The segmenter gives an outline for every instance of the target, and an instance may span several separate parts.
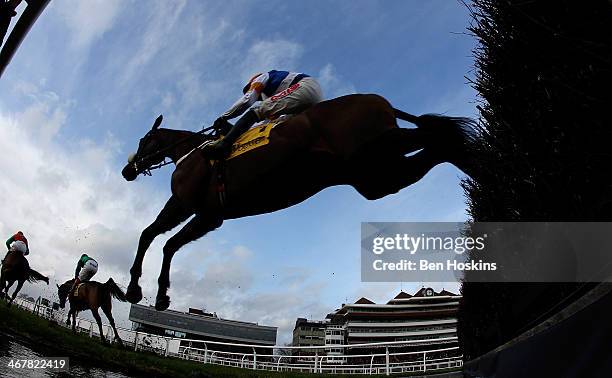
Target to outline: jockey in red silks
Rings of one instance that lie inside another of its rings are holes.
[[[274,119],[283,114],[296,114],[323,100],[320,84],[307,74],[273,70],[266,73],[260,73],[252,77],[242,90],[244,94],[231,108],[215,121],[214,127],[220,130],[224,130],[231,127],[228,133],[221,139],[205,146],[203,150],[205,155],[215,158],[222,158],[228,154],[234,141],[258,121],[266,119]],[[226,121],[236,117],[245,113],[233,126]],[[262,102],[251,108],[256,101]]]
[[[29,249],[28,242],[24,235],[22,231],[18,231],[18,232],[9,238],[6,242],[6,246],[9,252],[16,251],[21,252],[25,256],[29,254]]]

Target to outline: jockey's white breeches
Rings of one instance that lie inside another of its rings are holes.
[[[283,114],[296,114],[310,107],[323,100],[322,90],[318,82],[311,77],[305,77],[297,83],[282,91],[266,99],[258,106],[253,108],[260,120],[267,119],[274,119]]]
[[[97,272],[98,268],[98,264],[95,260],[91,259],[86,262],[81,270],[79,274],[79,279],[81,282],[85,282],[90,280]]]
[[[24,255],[27,255],[28,253],[27,249],[28,249],[26,245],[23,241],[17,240],[12,243],[10,247],[10,251],[16,251],[20,252]]]

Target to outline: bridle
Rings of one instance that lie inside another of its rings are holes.
[[[142,157],[138,157],[138,154],[134,155],[133,160],[127,162],[133,165],[133,167],[137,173],[141,173],[146,176],[151,176],[151,171],[155,170],[172,163],[172,160],[166,160],[165,155],[163,160],[160,163],[154,164],[146,168],[139,172],[138,165],[143,163],[145,161],[159,157],[160,154],[164,154],[169,151],[182,144],[191,140],[197,136],[202,135],[206,136],[208,140],[214,139],[217,131],[214,126],[210,126],[202,129],[202,130],[193,133],[169,145],[147,154]],[[155,127],[144,135],[140,140],[141,142],[151,135],[149,134],[158,129]],[[161,122],[159,117],[154,124],[160,124]]]

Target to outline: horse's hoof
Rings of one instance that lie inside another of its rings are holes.
[[[126,298],[130,303],[135,304],[139,303],[142,299],[143,298],[142,291],[141,287],[138,285],[133,285],[129,284],[126,293]]]
[[[169,308],[170,300],[169,296],[165,295],[162,297],[157,297],[156,300],[155,309],[158,311],[163,311]]]

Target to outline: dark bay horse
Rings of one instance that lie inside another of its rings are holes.
[[[131,278],[126,295],[130,302],[137,303],[142,299],[142,291],[138,283],[145,253],[155,237],[172,229],[193,216],[183,228],[168,240],[163,249],[163,259],[155,308],[162,311],[168,308],[169,271],[172,257],[182,246],[203,236],[221,225],[224,220],[271,212],[295,205],[325,188],[336,185],[351,185],[368,200],[375,200],[396,192],[418,181],[433,167],[444,162],[451,162],[469,175],[468,142],[472,141],[474,123],[469,119],[427,114],[418,117],[393,108],[385,99],[377,95],[350,95],[319,103],[271,130],[269,144],[214,165],[194,149],[208,137],[196,133],[159,128],[161,117],[140,141],[137,151],[122,171],[124,178],[131,181],[168,157],[177,165],[171,183],[172,195],[154,222],[142,231],[134,263],[130,270]],[[398,128],[397,118],[416,124],[417,128]]]
[[[76,323],[76,316],[79,311],[90,309],[94,318],[98,325],[101,339],[103,343],[106,343],[102,328],[101,318],[98,312],[98,308],[101,308],[111,325],[114,332],[115,338],[122,346],[122,341],[118,334],[112,314],[112,297],[120,301],[125,302],[126,298],[124,293],[116,284],[111,277],[105,284],[93,281],[84,282],[78,289],[78,297],[69,292],[74,282],[74,279],[68,281],[61,285],[58,285],[58,294],[61,309],[65,307],[66,299],[68,299],[70,304],[70,309],[68,314],[67,325],[71,325],[71,315],[72,317],[72,330],[75,331]]]
[[[7,303],[9,308],[26,280],[30,282],[43,281],[49,284],[49,279],[36,271],[30,268],[28,261],[22,253],[18,251],[13,251],[8,253],[3,261],[0,276],[0,295],[8,297],[8,291],[15,281],[17,281],[17,286],[13,294]]]

